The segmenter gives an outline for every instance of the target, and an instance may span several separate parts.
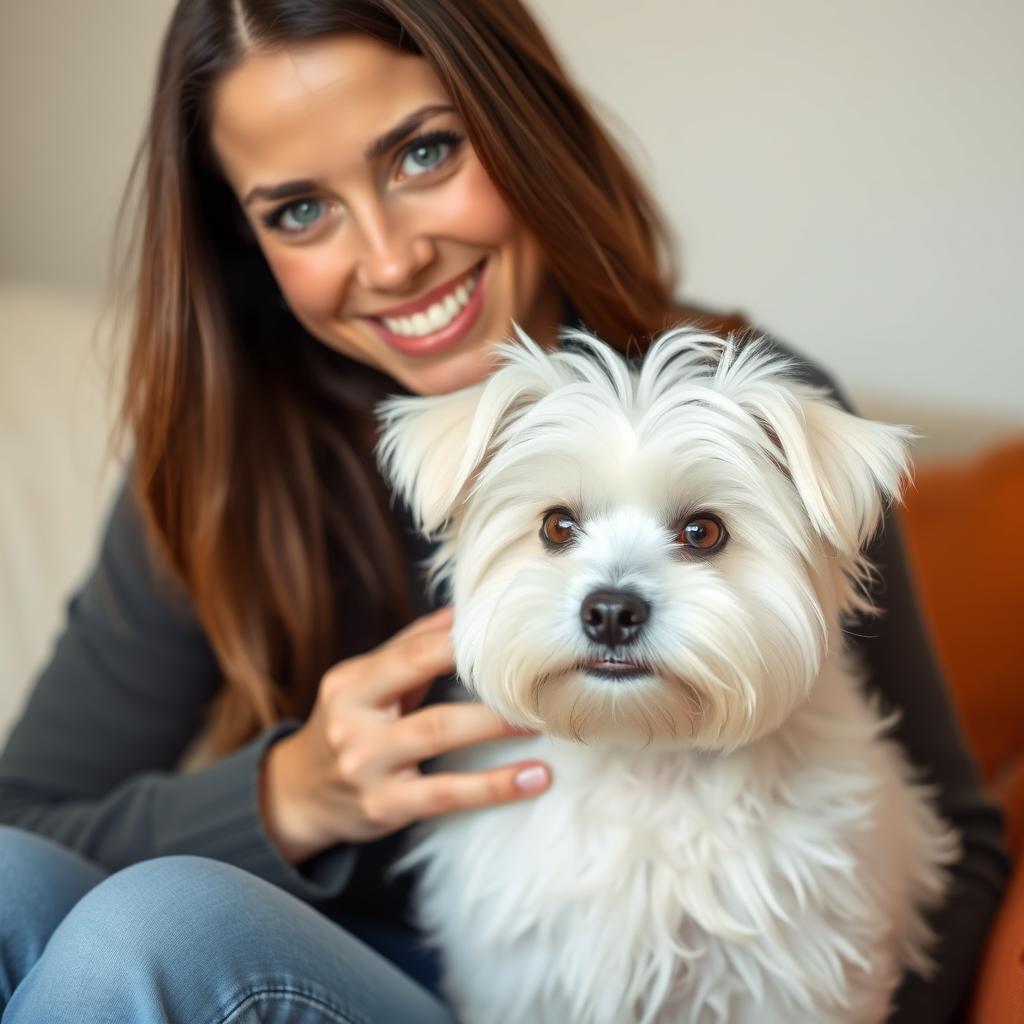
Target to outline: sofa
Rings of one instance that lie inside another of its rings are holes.
[[[980,455],[948,464],[933,464],[919,470],[901,511],[910,559],[925,614],[948,679],[960,721],[991,794],[1005,807],[1006,837],[1016,869],[992,934],[976,983],[969,1024],[1024,1024],[1024,437],[1008,439]]]

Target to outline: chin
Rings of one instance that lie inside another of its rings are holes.
[[[726,339],[678,329],[659,338],[638,366],[587,334],[571,333],[561,351],[546,352],[524,335],[499,348],[500,367],[484,381],[446,396],[390,399],[381,409],[380,463],[436,547],[429,580],[455,603],[453,643],[462,699],[478,700],[540,735],[469,748],[440,758],[436,770],[474,770],[535,756],[552,766],[553,786],[538,798],[432,820],[416,828],[398,869],[416,871],[415,908],[425,935],[442,952],[445,991],[460,1019],[473,1024],[508,1022],[872,1022],[885,1020],[904,971],[930,972],[927,914],[944,896],[959,843],[891,736],[893,721],[871,700],[843,637],[853,618],[872,614],[865,547],[909,474],[906,430],[857,418],[801,379],[768,341]]]
[[[431,366],[414,366],[405,371],[403,383],[410,391],[422,396],[437,396],[451,393],[479,384],[497,367],[493,342],[476,342],[467,348],[437,357]]]

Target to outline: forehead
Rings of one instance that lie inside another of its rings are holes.
[[[364,163],[364,150],[373,140],[412,111],[424,105],[451,102],[438,77],[425,59],[396,50],[364,35],[345,35],[249,54],[217,83],[211,99],[211,139],[213,148],[236,187],[253,183],[248,178],[255,174],[276,179],[329,176]]]

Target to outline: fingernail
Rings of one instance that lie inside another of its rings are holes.
[[[549,780],[548,770],[544,766],[535,765],[520,770],[515,776],[515,783],[518,789],[527,792],[534,792],[545,788]]]

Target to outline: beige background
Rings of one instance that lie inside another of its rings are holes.
[[[966,454],[1024,426],[1024,339],[1018,299],[1024,256],[1024,9],[1019,0],[982,0],[969,4],[913,0],[822,3],[818,0],[615,0],[539,0],[533,6],[571,67],[651,182],[681,239],[684,295],[694,301],[746,311],[755,322],[822,360],[867,413],[915,423],[926,431],[919,458]],[[169,0],[0,0],[0,650],[0,734],[60,621],[62,598],[93,558],[96,531],[114,474],[98,470],[104,407],[100,366],[88,345],[100,290],[106,282],[112,219],[140,133]]]

